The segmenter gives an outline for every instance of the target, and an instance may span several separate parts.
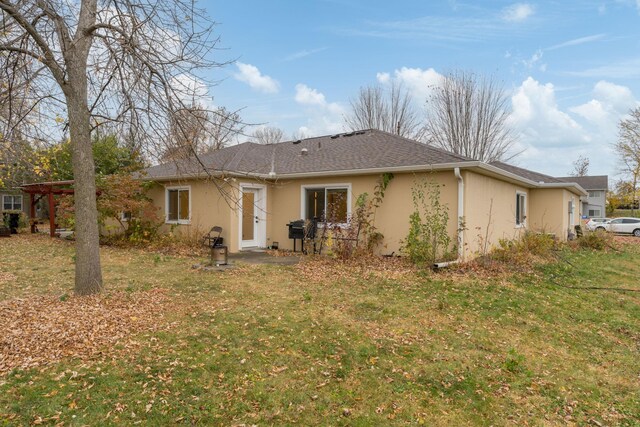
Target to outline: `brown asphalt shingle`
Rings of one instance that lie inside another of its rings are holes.
[[[221,171],[240,173],[268,174],[272,170],[279,175],[320,172],[356,170],[408,166],[418,166],[460,162],[473,160],[411,140],[377,130],[368,130],[343,134],[331,135],[304,139],[298,144],[291,141],[270,145],[261,145],[249,142],[226,148],[204,155],[200,159],[210,172]],[[203,170],[194,158],[174,163],[168,163],[146,169],[147,178],[164,178],[176,176],[191,176]]]
[[[565,182],[560,179],[533,171],[515,166],[507,164],[502,162],[496,161],[489,164],[503,170],[514,174],[529,180],[539,183],[560,183]]]
[[[574,182],[578,184],[586,190],[608,190],[608,175],[601,175],[599,176],[594,176],[572,177],[560,177],[559,179],[566,182]]]

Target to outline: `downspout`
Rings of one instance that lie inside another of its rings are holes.
[[[458,181],[458,213],[457,230],[458,252],[458,257],[456,260],[452,261],[436,263],[433,265],[434,269],[444,268],[450,265],[462,262],[464,258],[464,237],[462,228],[464,223],[464,181],[459,169],[461,168],[457,167],[454,170],[454,174]]]

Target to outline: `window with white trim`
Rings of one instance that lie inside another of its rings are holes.
[[[168,187],[166,190],[166,222],[176,224],[186,224],[190,222],[190,187]]]
[[[328,187],[322,187],[309,187],[304,189],[304,204],[305,219],[316,219],[321,222],[343,223],[347,223],[350,211],[349,188],[344,186]]]
[[[3,210],[23,210],[23,199],[22,195],[3,195],[3,205],[2,203]]]
[[[516,195],[515,223],[517,227],[524,227],[526,219],[526,193],[517,192]]]
[[[601,211],[599,210],[590,210],[592,209],[588,210],[588,216],[591,217],[599,217],[601,215]]]

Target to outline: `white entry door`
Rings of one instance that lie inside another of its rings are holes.
[[[266,244],[266,227],[265,223],[266,199],[266,188],[241,186],[241,205],[239,223],[239,229],[241,244],[241,248],[258,247],[264,247]]]

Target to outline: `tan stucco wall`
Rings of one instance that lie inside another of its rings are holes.
[[[161,232],[170,232],[200,236],[216,224],[224,228],[223,235],[226,244],[231,252],[236,252],[240,249],[239,224],[239,214],[235,202],[239,197],[238,187],[242,184],[257,184],[266,186],[267,193],[266,230],[266,245],[269,246],[276,241],[281,249],[293,249],[293,240],[288,239],[288,230],[286,223],[301,218],[302,196],[302,187],[346,184],[351,186],[351,206],[354,210],[357,196],[367,191],[372,196],[380,175],[366,175],[364,176],[335,177],[283,180],[272,183],[242,179],[231,180],[228,184],[223,184],[223,191],[233,199],[228,203],[217,186],[213,183],[201,180],[174,181],[158,183],[152,187],[149,194],[157,208],[159,217],[165,219],[165,188],[170,187],[190,187],[191,207],[191,223],[178,225],[164,224],[161,228]],[[452,171],[415,174],[408,173],[397,174],[388,186],[383,203],[376,213],[376,227],[386,237],[379,249],[380,254],[400,253],[401,241],[406,237],[409,227],[409,217],[413,210],[411,189],[415,180],[424,178],[433,179],[441,185],[441,202],[449,207],[449,233],[452,239],[452,244],[456,242],[457,216],[457,181]],[[300,251],[299,241],[297,247]]]
[[[222,236],[226,244],[235,242],[232,234],[237,228],[233,228],[231,210],[223,192],[237,196],[234,186],[221,182],[215,183],[204,180],[188,180],[184,181],[177,181],[157,183],[149,190],[149,195],[158,209],[158,216],[162,219],[166,218],[166,207],[165,188],[170,187],[190,187],[191,211],[191,223],[174,225],[165,223],[161,228],[161,232],[169,232],[198,237],[203,235],[214,226],[221,226],[223,230]]]
[[[165,187],[189,186],[191,190],[191,223],[178,225],[163,224],[162,231],[200,236],[217,224],[223,228],[223,236],[230,252],[237,252],[240,248],[238,198],[240,185],[265,185],[267,195],[266,210],[264,214],[266,234],[265,247],[277,242],[282,249],[293,249],[293,241],[288,238],[287,222],[302,218],[302,186],[351,185],[351,207],[353,212],[357,196],[365,192],[372,194],[380,176],[376,174],[345,177],[331,177],[284,180],[268,183],[246,179],[235,179],[219,183],[221,191],[215,183],[203,180],[193,180],[159,183],[149,191],[161,218],[165,217]],[[568,202],[573,198],[575,206],[574,213],[575,224],[579,224],[579,197],[564,189],[530,189],[470,171],[461,171],[465,185],[464,198],[465,220],[464,245],[466,258],[470,258],[482,252],[484,239],[488,240],[487,250],[496,245],[500,239],[516,239],[526,230],[552,232],[561,239],[566,239],[566,232],[569,227]],[[382,254],[400,253],[402,242],[409,230],[409,217],[414,210],[411,189],[416,179],[426,178],[435,180],[440,186],[441,202],[449,208],[449,222],[448,229],[452,244],[456,244],[458,183],[453,170],[421,174],[405,173],[396,174],[388,187],[382,205],[377,209],[375,225],[385,238],[378,252]],[[526,193],[526,227],[516,227],[515,220],[516,192]]]
[[[425,177],[436,180],[441,186],[441,201],[449,207],[449,232],[455,242],[457,207],[457,182],[452,171],[445,172],[414,174],[407,173],[395,175],[388,187],[382,204],[376,213],[376,220],[375,225],[385,238],[379,252],[383,254],[400,253],[401,240],[405,238],[409,229],[409,217],[413,210],[411,189],[415,179]],[[372,196],[380,175],[366,175],[364,176],[338,177],[301,179],[281,181],[274,185],[270,194],[271,208],[269,214],[268,242],[278,241],[280,248],[293,249],[293,241],[288,238],[288,229],[285,225],[292,220],[300,219],[302,202],[301,190],[302,186],[316,186],[321,187],[325,185],[346,184],[351,184],[351,206],[354,210],[357,196],[365,192]]]
[[[466,229],[464,235],[465,258],[472,257],[483,252],[485,248],[485,240],[487,252],[496,245],[500,239],[516,239],[527,229],[529,218],[525,222],[525,227],[516,227],[516,195],[518,191],[527,195],[526,200],[525,214],[528,218],[531,211],[530,189],[469,171],[462,171],[465,188],[464,204]]]
[[[531,230],[554,234],[559,240],[563,241],[567,239],[569,228],[574,229],[570,222],[568,203],[572,200],[574,205],[573,214],[573,225],[580,225],[580,205],[579,196],[565,189],[533,189],[531,192],[531,200],[532,208],[530,218]]]

